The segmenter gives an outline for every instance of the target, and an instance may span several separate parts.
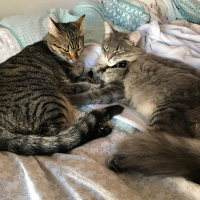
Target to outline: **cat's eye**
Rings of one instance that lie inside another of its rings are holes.
[[[123,52],[123,50],[119,49],[118,49],[113,52],[116,54],[124,53]]]
[[[108,51],[108,45],[104,45],[104,50],[107,51]]]
[[[69,50],[67,49],[63,49],[62,47],[62,51],[67,52],[65,53],[69,53]]]
[[[51,44],[50,42],[50,45],[60,49],[61,47],[55,44]]]

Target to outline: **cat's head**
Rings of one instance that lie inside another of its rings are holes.
[[[129,34],[119,32],[111,28],[109,24],[105,21],[105,38],[102,43],[102,53],[101,57],[103,58],[105,63],[110,66],[112,66],[124,60],[128,61],[132,61],[136,59],[141,53],[141,50],[137,47],[136,47],[141,37],[140,33],[139,31],[135,31]]]
[[[141,49],[137,47],[137,45],[139,41],[141,36],[139,31],[135,31],[129,34],[124,33],[113,30],[107,22],[105,22],[105,38],[102,43],[102,51],[101,55],[97,61],[98,64],[100,63],[104,65],[97,65],[97,66],[92,69],[92,76],[100,79],[107,83],[115,81],[122,81],[124,76],[128,70],[129,64],[129,62],[136,60],[142,53]],[[128,60],[127,64],[123,64],[127,62],[123,62]]]
[[[57,23],[50,18],[49,19],[49,30],[47,35],[45,39],[50,50],[55,54],[61,58],[70,62],[75,62],[78,58],[82,52],[84,47],[84,36],[82,31],[83,23],[85,16],[86,15],[81,16],[78,20],[74,22],[62,23]]]

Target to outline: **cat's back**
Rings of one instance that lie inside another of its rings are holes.
[[[139,108],[144,115],[149,116],[157,105],[164,103],[166,101],[182,101],[187,102],[192,105],[197,105],[200,99],[200,77],[199,72],[195,69],[185,64],[175,60],[162,58],[152,54],[144,54],[134,62],[130,65],[129,72],[126,77],[124,81],[127,99],[131,99],[133,105]]]
[[[24,106],[27,104],[33,104],[39,100],[45,102],[45,100],[49,101],[53,101],[57,98],[61,98],[60,96],[59,88],[62,88],[63,80],[65,80],[66,76],[62,68],[52,54],[47,48],[43,42],[39,42],[25,48],[21,52],[14,56],[9,59],[0,65],[0,104],[1,108],[6,110],[13,109],[13,105]]]
[[[0,65],[0,87],[2,92],[9,88],[9,92],[11,89],[11,84],[13,89],[18,90],[20,86],[23,87],[29,87],[29,90],[34,87],[36,90],[37,86],[40,88],[49,86],[50,88],[55,86],[58,84],[59,80],[65,77],[65,74],[62,68],[59,64],[55,57],[50,51],[46,45],[42,42],[38,42],[25,48],[21,52],[14,56],[9,59]]]
[[[38,130],[39,124],[46,120],[45,116],[52,114],[53,110],[56,110],[67,115],[68,102],[60,91],[60,86],[62,88],[63,80],[67,78],[58,61],[54,57],[54,56],[47,48],[43,42],[39,42],[27,47],[18,54],[9,59],[0,65],[0,125],[12,131],[18,131],[22,132],[23,130],[27,131]]]
[[[174,85],[178,86],[183,85],[183,86],[188,84],[191,85],[191,83],[195,83],[194,87],[198,86],[200,83],[200,73],[194,68],[181,62],[176,60],[159,57],[153,54],[145,54],[141,56],[140,56],[136,61],[132,63],[129,69],[129,71],[128,78],[133,80],[135,84],[142,85],[144,84],[161,86],[166,84],[168,85],[172,85],[174,88]]]
[[[62,69],[61,68],[56,57],[48,48],[46,44],[45,45],[43,41],[41,41],[29,46],[28,46],[20,52],[6,61],[4,63],[0,64],[1,76],[5,76],[3,74],[7,73],[11,74],[12,73],[14,74],[17,68],[19,72],[21,68],[24,71],[35,71],[46,72],[52,73],[52,71],[56,71],[60,69]]]

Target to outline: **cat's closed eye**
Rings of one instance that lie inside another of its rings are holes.
[[[118,54],[123,53],[121,51],[117,50],[116,51],[115,49],[114,54]]]
[[[50,43],[50,44],[52,47],[61,48],[61,47],[56,44],[54,44]]]
[[[103,47],[105,51],[108,51],[108,44],[105,44]]]
[[[84,49],[80,47],[80,49],[79,47],[77,51],[80,52]]]
[[[66,53],[69,53],[69,50],[67,49],[63,49],[62,47],[62,51]]]
[[[114,54],[119,54],[124,52],[122,48],[119,47],[118,46],[114,52]]]

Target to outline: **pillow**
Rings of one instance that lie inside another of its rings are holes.
[[[81,15],[86,14],[86,18],[85,18],[83,30],[84,31],[85,43],[90,42],[101,43],[104,37],[104,17],[102,12],[101,12],[97,2],[93,2],[92,0],[88,0],[84,2],[82,2],[69,11],[65,9],[61,9],[55,8],[49,10],[45,12],[29,13],[22,15],[11,16],[4,19],[0,21],[0,26],[8,29],[9,31],[15,38],[18,42],[21,48],[22,49],[29,45],[34,43],[43,39],[43,37],[47,34],[48,30],[48,15],[54,20],[58,22],[62,22],[66,23],[70,21],[76,21]],[[125,29],[114,24],[108,19],[109,24],[114,28],[119,31],[124,32],[130,32]]]
[[[142,7],[134,5],[130,3],[123,0],[109,0],[111,1],[105,0],[100,0],[99,3],[101,9],[105,17],[109,19],[117,25],[122,27],[130,31],[133,31],[143,24],[147,23],[150,21],[150,17],[149,13],[146,13]]]
[[[194,0],[173,0],[173,1],[180,13],[184,18],[185,19],[188,21],[196,24],[200,24],[200,3],[198,1]]]
[[[43,39],[43,37],[47,34],[48,30],[48,16],[50,16],[53,20],[58,21],[64,22],[73,21],[77,20],[80,17],[70,15],[68,11],[63,9],[51,9],[51,10],[44,12],[28,13],[26,14],[7,17],[0,21],[0,26],[8,29],[18,42],[22,49],[27,46]]]

